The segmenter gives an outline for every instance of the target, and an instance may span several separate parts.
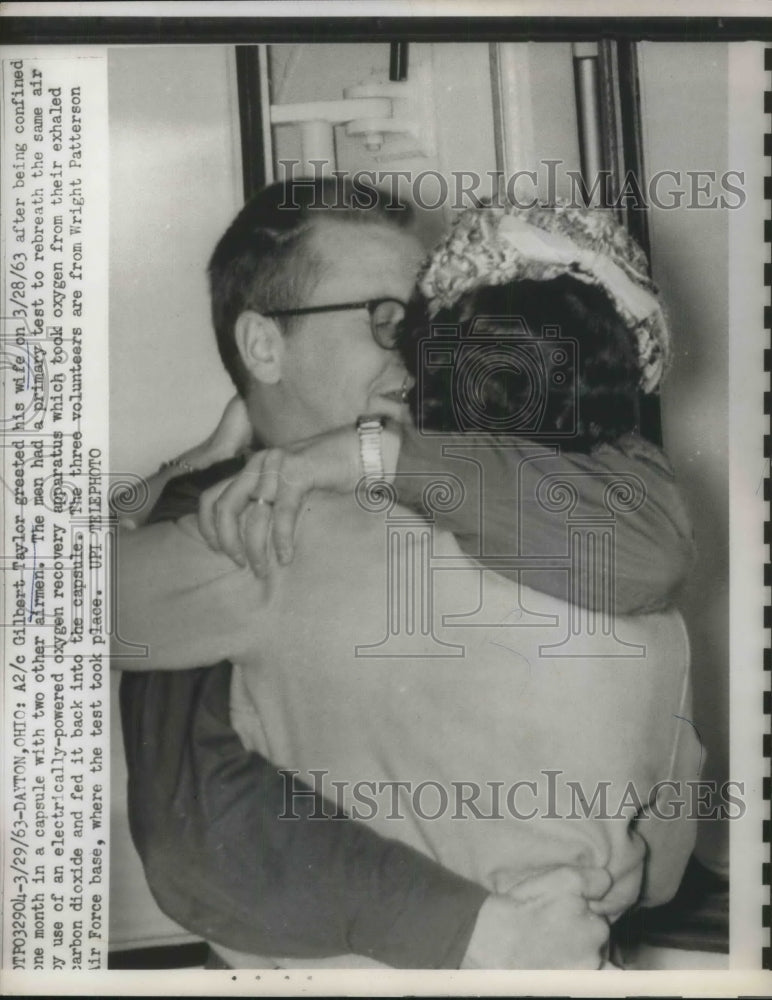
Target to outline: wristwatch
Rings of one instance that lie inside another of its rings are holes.
[[[361,466],[364,478],[368,483],[384,480],[384,472],[381,435],[386,422],[382,416],[364,415],[358,418],[356,425],[359,437]]]

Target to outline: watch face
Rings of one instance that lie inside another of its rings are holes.
[[[357,429],[368,430],[382,429],[384,422],[382,417],[378,416],[360,416],[357,421]]]

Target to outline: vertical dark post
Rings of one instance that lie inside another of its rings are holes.
[[[603,138],[603,123],[604,115],[601,109],[599,78],[599,58],[596,45],[576,44],[573,48],[574,79],[580,150],[581,175],[585,186],[584,203],[606,207],[609,203],[607,174],[608,166]],[[590,201],[588,195],[597,190]]]
[[[600,42],[600,85],[602,130],[606,158],[612,173],[612,196],[618,208],[617,215],[651,260],[648,209],[645,200],[645,179],[641,119],[640,94],[635,41],[623,40]],[[658,445],[662,444],[661,406],[658,396],[640,394],[638,402],[638,427],[640,434]]]
[[[626,175],[637,179],[639,188],[643,193],[645,180],[643,155],[639,80],[635,42],[626,40],[617,42],[617,55],[621,112],[622,144]],[[660,401],[658,396],[640,394],[639,400],[639,429],[642,436],[661,446],[663,439]],[[634,204],[627,207],[627,223],[630,231],[651,261],[651,248],[649,228],[648,208],[645,204],[640,206]]]
[[[643,156],[639,82],[635,43],[630,41],[617,41],[617,50],[622,150],[625,174],[633,176],[637,181],[640,192],[644,192],[644,160]],[[650,243],[647,206],[627,205],[627,224],[631,233],[650,259]]]
[[[261,103],[261,87],[259,63],[259,49],[257,45],[237,45],[235,49],[236,55],[237,85],[241,141],[243,184],[245,202],[266,184],[265,157]]]
[[[407,80],[408,74],[408,42],[393,42],[390,46],[390,55],[389,80],[393,82],[401,82]]]

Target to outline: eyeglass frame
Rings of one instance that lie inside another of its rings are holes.
[[[391,296],[387,296],[355,302],[302,307],[284,310],[274,310],[262,313],[266,318],[273,318],[297,316],[348,310],[367,309],[370,317],[371,334],[376,344],[384,350],[394,350],[397,342],[383,345],[376,334],[373,323],[375,309],[381,304],[387,302],[393,302],[402,307],[403,312],[407,312],[407,303],[397,298]]]

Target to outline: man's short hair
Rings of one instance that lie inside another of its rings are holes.
[[[310,239],[314,223],[330,218],[349,223],[384,223],[405,229],[412,221],[412,212],[409,206],[377,189],[341,176],[332,178],[294,179],[269,185],[248,201],[217,244],[208,266],[213,321],[220,356],[239,393],[244,396],[249,383],[248,373],[241,359],[233,332],[239,315],[248,309],[262,313],[301,307],[321,276],[321,262]]]

